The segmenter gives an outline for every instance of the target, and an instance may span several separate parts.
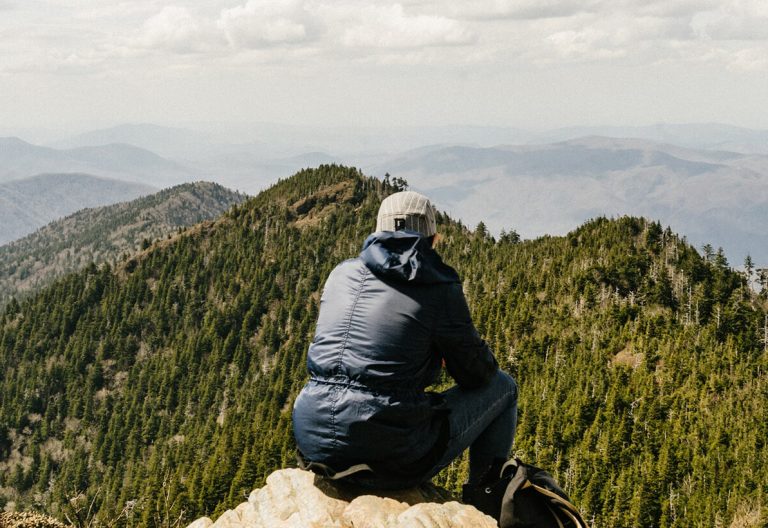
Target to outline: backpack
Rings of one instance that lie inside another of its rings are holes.
[[[587,528],[587,525],[576,508],[551,475],[546,471],[515,458],[505,463],[502,467],[497,480],[473,491],[470,502],[483,512],[498,519],[500,528]]]

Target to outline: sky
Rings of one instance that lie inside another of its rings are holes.
[[[270,122],[305,125],[367,126],[484,125],[537,129],[579,125],[631,125],[718,122],[754,128],[768,128],[768,0],[475,0],[471,1],[197,0],[170,2],[151,0],[0,0],[0,127],[84,129],[136,121],[175,125],[198,122]]]

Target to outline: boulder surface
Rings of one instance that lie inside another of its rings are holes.
[[[268,477],[266,486],[252,492],[247,501],[224,513],[214,522],[206,516],[195,521],[186,528],[413,528],[497,528],[495,520],[472,507],[455,502],[445,490],[428,486],[399,491],[364,491],[327,480],[309,472],[298,469],[283,469],[273,473]]]
[[[60,521],[46,515],[35,512],[0,512],[0,528],[71,528]]]

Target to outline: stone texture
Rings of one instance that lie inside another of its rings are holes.
[[[69,528],[69,526],[54,518],[34,512],[0,512],[0,528]]]
[[[447,492],[429,485],[403,491],[363,491],[319,477],[312,473],[296,469],[285,469],[274,472],[268,477],[266,486],[252,492],[247,501],[224,513],[213,523],[206,517],[195,521],[186,528],[440,528],[496,528],[496,522],[472,507],[453,501]]]
[[[343,519],[348,525],[357,528],[376,528],[384,526],[397,526],[399,516],[409,509],[409,504],[389,498],[385,498],[369,495],[366,495],[355,498],[344,511],[343,515]]]
[[[202,517],[190,524],[187,528],[208,528],[214,523],[211,519],[207,517]]]

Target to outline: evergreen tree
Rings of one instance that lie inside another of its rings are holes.
[[[113,266],[90,266],[21,301],[9,303],[0,316],[0,360],[6,369],[0,380],[0,502],[13,500],[20,509],[36,507],[60,517],[79,491],[102,523],[117,518],[128,502],[138,505],[120,525],[155,526],[183,514],[181,523],[235,506],[273,471],[293,462],[291,404],[306,380],[305,352],[313,336],[323,282],[337,263],[358,253],[361,243],[373,228],[381,198],[399,189],[394,183],[368,178],[355,169],[328,164],[282,181],[213,222],[198,224]],[[519,420],[514,453],[553,472],[595,527],[657,526],[668,527],[727,525],[750,511],[766,511],[768,371],[764,303],[714,250],[706,259],[668,229],[640,218],[594,219],[565,236],[493,241],[440,214],[438,252],[460,272],[475,323],[494,349],[501,366],[516,377],[520,387]],[[457,491],[468,471],[465,457],[442,472],[435,481]],[[434,390],[448,387],[447,376]]]

